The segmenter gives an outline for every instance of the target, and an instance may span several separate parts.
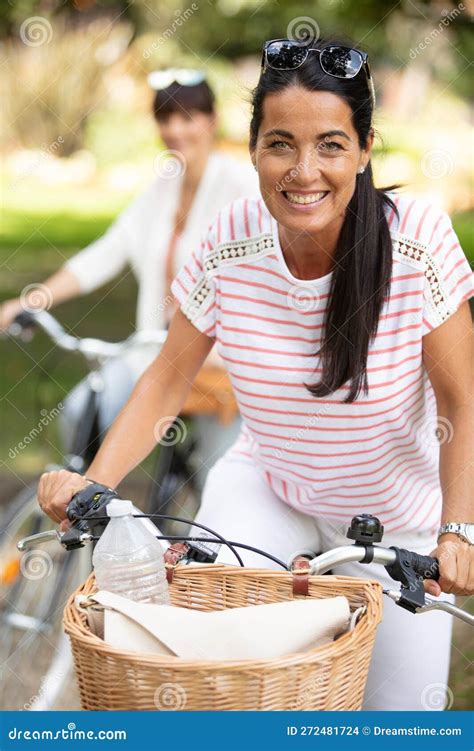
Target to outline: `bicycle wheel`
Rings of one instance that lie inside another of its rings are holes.
[[[199,499],[191,482],[182,475],[173,473],[167,475],[164,479],[152,513],[156,513],[185,518],[192,520],[196,515],[199,508]],[[192,525],[170,520],[157,520],[157,523],[164,535],[174,536],[177,535],[187,535]]]
[[[147,512],[187,518],[193,520],[200,506],[200,498],[194,482],[195,468],[193,464],[195,445],[194,441],[189,439],[181,446],[174,443],[160,445],[153,481],[147,504]],[[169,520],[158,520],[157,523],[164,535],[187,535],[191,526]]]
[[[16,549],[17,542],[22,538],[51,528],[54,524],[41,510],[37,502],[35,483],[24,490],[12,504],[5,516],[0,533],[0,626],[2,634],[0,645],[0,705],[2,709],[22,709],[51,708],[69,676],[71,662],[70,651],[62,630],[63,609],[68,596],[86,577],[90,571],[90,550],[84,549],[68,553],[61,548],[55,540],[21,553]]]

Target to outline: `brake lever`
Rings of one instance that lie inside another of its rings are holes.
[[[18,541],[17,546],[18,551],[23,551],[28,548],[33,547],[49,540],[55,539],[60,541],[61,535],[59,530],[50,530],[28,536]]]
[[[437,600],[425,595],[425,604],[413,610],[415,614],[438,610],[445,612],[462,620],[468,624],[474,627],[474,616],[462,609],[445,600]],[[403,593],[397,591],[384,589],[383,592],[398,605]]]
[[[82,490],[76,493],[66,509],[66,514],[71,524],[63,533],[58,530],[50,530],[26,537],[17,543],[17,549],[21,551],[49,540],[56,540],[68,551],[82,547],[95,539],[94,535],[100,535],[109,520],[104,519],[106,505],[113,498],[120,498],[115,490],[98,483],[91,483]]]
[[[64,533],[57,530],[49,530],[26,537],[17,542],[17,549],[22,552],[29,548],[35,547],[39,544],[53,540],[55,540],[68,551],[82,547],[86,544],[93,541],[93,536],[89,533],[75,527],[70,527]]]

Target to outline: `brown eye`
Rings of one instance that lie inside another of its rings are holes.
[[[318,148],[322,150],[331,151],[335,151],[342,150],[342,146],[338,143],[334,141],[324,141],[318,145]]]
[[[270,143],[270,147],[280,148],[285,147],[289,145],[288,143],[280,140],[278,142],[277,140]]]

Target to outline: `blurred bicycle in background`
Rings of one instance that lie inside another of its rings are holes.
[[[86,548],[67,554],[51,541],[22,554],[16,547],[20,539],[45,532],[52,522],[41,510],[37,501],[37,479],[26,487],[8,503],[2,519],[0,531],[0,625],[2,632],[0,648],[0,706],[4,709],[50,709],[54,706],[69,675],[72,663],[68,639],[62,631],[62,615],[66,598],[91,572],[91,552]],[[237,411],[228,380],[223,378],[220,367],[207,367],[201,371],[181,415],[170,427],[158,450],[154,471],[143,510],[150,514],[180,515],[193,519],[199,507],[200,498],[195,478],[199,464],[192,429],[192,419],[195,415],[214,414],[224,423],[235,419]],[[144,345],[156,345],[157,353],[166,338],[167,331],[141,331],[120,342],[114,343],[92,338],[80,338],[70,335],[49,312],[21,313],[7,332],[11,336],[29,340],[35,328],[43,331],[57,347],[68,353],[79,355],[87,366],[89,391],[72,440],[72,450],[59,464],[46,466],[45,472],[61,468],[84,474],[100,445],[99,408],[104,385],[100,368],[132,349]],[[171,535],[177,530],[172,522],[163,522],[163,533]],[[183,430],[183,419],[190,423],[190,430]]]

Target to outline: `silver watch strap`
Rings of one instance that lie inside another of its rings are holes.
[[[450,522],[444,524],[440,527],[438,532],[438,536],[448,533],[461,534],[463,530],[464,525],[460,523]]]
[[[452,533],[457,535],[469,544],[474,546],[474,524],[450,522],[442,525],[438,532],[438,542],[441,535],[448,533]]]

